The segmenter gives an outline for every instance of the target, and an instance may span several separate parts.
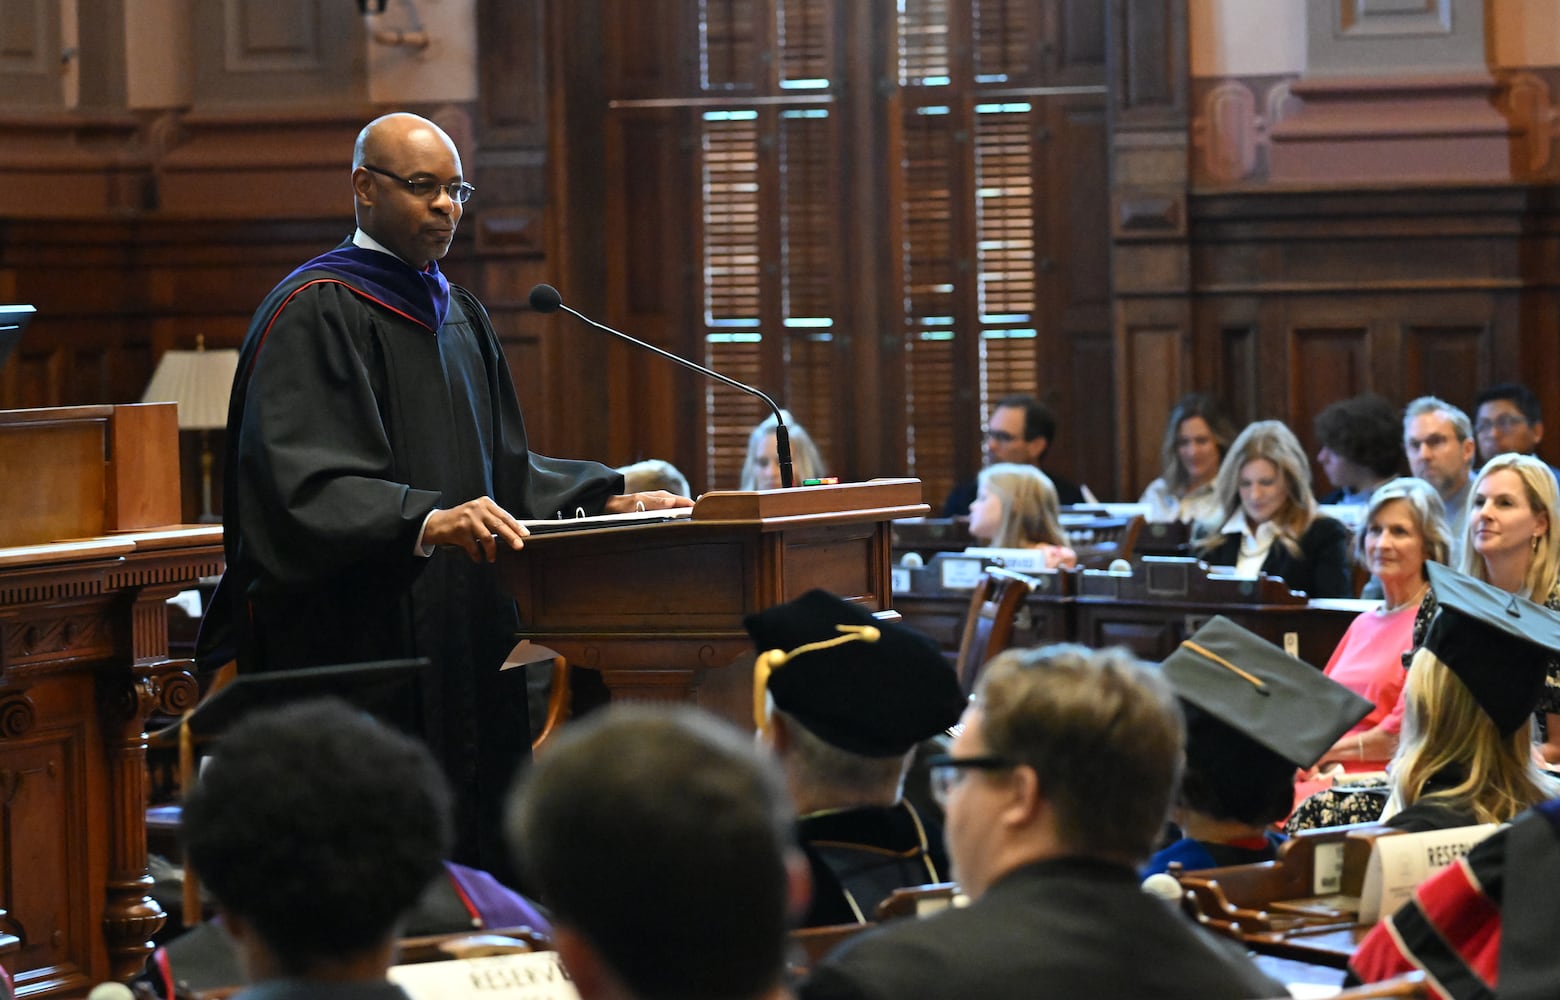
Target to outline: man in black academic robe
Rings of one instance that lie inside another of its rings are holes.
[[[493,563],[498,545],[520,548],[524,531],[517,519],[629,509],[637,498],[661,507],[688,503],[664,493],[621,498],[622,477],[602,464],[546,458],[530,453],[521,412],[501,346],[484,310],[470,293],[449,284],[438,268],[470,193],[453,142],[432,122],[402,113],[371,122],[357,140],[352,175],[359,227],[351,240],[303,265],[274,289],[256,312],[243,346],[230,404],[224,506],[227,573],[202,630],[202,660],[209,664],[236,657],[241,673],[426,655],[435,671],[425,710],[428,738],[459,792],[457,856],[485,866],[499,864],[498,817],[512,768],[530,750],[523,678],[508,681],[498,670],[519,626],[514,603],[500,588]]]

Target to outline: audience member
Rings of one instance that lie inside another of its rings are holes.
[[[776,438],[777,418],[772,414],[753,428],[749,435],[746,457],[740,479],[740,490],[764,490],[782,488]],[[801,486],[805,480],[823,477],[825,468],[820,452],[803,426],[797,423],[789,411],[781,410],[792,452],[793,475],[792,486]]]
[[[1058,501],[1051,480],[1033,465],[999,463],[985,467],[979,474],[976,498],[971,505],[969,531],[972,539],[989,547],[1034,549],[1043,552],[1047,568],[1076,566],[1076,553],[1068,546],[1060,525]]]
[[[1057,421],[1051,410],[1032,395],[1009,395],[998,400],[983,431],[985,464],[1007,463],[1032,465],[1044,469],[1044,459],[1057,435]],[[1071,505],[1097,501],[1086,486],[1077,485],[1052,470],[1046,470],[1062,505]],[[977,491],[977,483],[973,480],[955,487],[944,503],[943,517],[962,516],[968,511]]]
[[[1372,711],[1341,737],[1322,757],[1321,766],[1339,765],[1346,771],[1380,771],[1396,752],[1403,713],[1404,655],[1413,649],[1413,627],[1420,606],[1429,590],[1427,562],[1447,563],[1449,551],[1449,533],[1440,496],[1425,480],[1399,477],[1374,491],[1355,537],[1354,556],[1380,583],[1385,597],[1379,607],[1360,613],[1352,622],[1327,663],[1324,674],[1374,703]]]
[[[1554,890],[1560,882],[1560,800],[1552,800],[1530,810],[1474,846],[1469,853],[1433,875],[1416,889],[1413,899],[1372,928],[1350,960],[1351,983],[1375,982],[1421,971],[1433,995],[1497,997],[1507,1000],[1541,1000],[1552,997],[1560,977],[1560,953],[1554,946],[1554,929],[1560,921],[1560,897]]]
[[[1236,433],[1232,423],[1215,397],[1204,393],[1192,393],[1182,398],[1173,409],[1167,422],[1161,450],[1162,476],[1153,481],[1138,500],[1147,507],[1146,520],[1152,522],[1197,522],[1215,519],[1219,512],[1214,482],[1225,454]]]
[[[555,945],[583,1000],[612,997],[645,1000],[740,1000],[782,997],[788,919],[806,902],[807,868],[794,843],[794,816],[778,768],[732,726],[688,706],[613,705],[565,728],[512,794],[506,831],[517,866],[528,872],[553,915]]]
[[[681,496],[691,496],[689,482],[676,466],[662,459],[648,459],[617,468],[618,472],[624,476],[624,492],[631,493],[661,490]]]
[[[1461,565],[1467,523],[1469,492],[1475,453],[1472,425],[1463,411],[1433,396],[1424,396],[1410,402],[1405,409],[1403,418],[1404,444],[1412,475],[1430,483],[1441,495],[1452,540],[1450,564]]]
[[[1536,456],[1544,431],[1541,407],[1538,398],[1527,386],[1515,381],[1493,385],[1479,393],[1475,400],[1475,431],[1480,461],[1487,462],[1498,454],[1513,453]]]
[[[1334,489],[1319,500],[1322,504],[1365,504],[1375,488],[1398,475],[1403,459],[1400,412],[1380,396],[1368,393],[1328,405],[1314,419],[1314,429],[1321,446],[1317,460]]]
[[[1163,675],[1181,699],[1186,722],[1186,763],[1174,816],[1183,837],[1152,856],[1143,875],[1166,871],[1172,862],[1189,870],[1273,860],[1282,837],[1271,830],[1293,806],[1295,770],[1312,767],[1339,735],[1368,713],[1370,703],[1276,646],[1223,617],[1217,615],[1171,653],[1162,666]]]
[[[217,902],[254,985],[242,997],[405,999],[400,989],[386,981],[399,926],[437,873],[452,841],[449,792],[437,765],[423,746],[332,698],[253,713],[223,735],[184,803],[181,830],[188,863]]]
[[[1530,456],[1502,454],[1488,462],[1471,485],[1470,511],[1461,569],[1471,577],[1491,584],[1499,589],[1560,610],[1560,533],[1553,529],[1560,521],[1560,494],[1544,463]],[[1537,708],[1537,738],[1541,755],[1551,763],[1560,761],[1560,658],[1552,660]],[[1435,610],[1438,595],[1432,589],[1415,620],[1415,643],[1417,647]]]
[[[1560,649],[1560,615],[1492,585],[1432,563],[1428,569],[1438,608],[1411,663],[1406,690],[1402,742],[1389,770],[1391,793],[1384,816],[1386,824],[1412,832],[1510,820],[1523,810],[1560,794],[1560,782],[1540,771],[1534,761],[1528,723],[1543,690],[1550,660]]]
[[[1145,860],[1165,821],[1180,769],[1183,731],[1173,696],[1163,683],[1118,649],[1096,652],[1072,645],[1001,653],[986,667],[949,755],[934,766],[934,778],[946,801],[948,846],[956,878],[972,903],[924,918],[894,923],[854,937],[821,962],[800,988],[803,999],[980,997],[988,1000],[1045,995],[1100,998],[1244,998],[1282,995],[1283,987],[1265,978],[1231,943],[1213,939],[1169,904],[1140,890],[1135,869]]]
[[[1319,514],[1310,486],[1309,465],[1295,435],[1279,421],[1261,421],[1250,425],[1235,439],[1215,481],[1222,527],[1198,543],[1203,558],[1211,565],[1234,567],[1238,574],[1254,576],[1259,572],[1282,578],[1290,589],[1314,597],[1353,597],[1352,578],[1348,563],[1349,531],[1338,520]]]
[[[813,897],[802,926],[868,922],[893,889],[947,880],[949,871],[937,818],[922,815],[903,795],[904,778],[918,743],[943,733],[958,720],[965,702],[957,677],[935,642],[906,626],[878,620],[861,606],[815,589],[797,599],[743,619],[759,653],[755,674],[757,724],[780,762],[799,816],[798,834],[812,872]]]

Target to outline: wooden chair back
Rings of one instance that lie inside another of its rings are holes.
[[[958,884],[951,882],[940,882],[900,888],[895,890],[878,905],[875,914],[876,921],[882,922],[909,917],[918,917],[950,906],[958,891]]]
[[[1068,520],[1063,526],[1069,545],[1076,551],[1079,567],[1104,570],[1116,559],[1130,559],[1145,522],[1141,514],[1128,517],[1103,516],[1084,520]]]
[[[787,973],[794,978],[805,976],[821,959],[841,943],[859,933],[871,929],[877,925],[870,923],[854,923],[795,929],[788,933],[792,946],[787,962]]]
[[[1011,645],[1016,616],[1025,599],[1039,585],[1039,581],[1027,575],[998,567],[988,567],[972,592],[960,643],[956,666],[961,686],[966,694],[972,691],[981,669],[988,660]]]

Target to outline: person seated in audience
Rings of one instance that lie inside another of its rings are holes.
[[[1507,382],[1493,385],[1479,393],[1475,400],[1475,416],[1474,429],[1480,459],[1486,463],[1497,455],[1511,453],[1535,456],[1544,433],[1541,405],[1533,391],[1521,383]]]
[[[755,708],[758,727],[780,761],[799,817],[798,835],[812,872],[813,896],[802,926],[869,922],[893,889],[947,880],[949,869],[937,820],[923,815],[903,796],[904,779],[918,743],[942,733],[957,722],[966,702],[954,671],[934,641],[907,627],[877,620],[865,608],[818,589],[743,619],[759,653],[755,669]]]
[[[757,490],[778,489],[782,484],[776,441],[777,420],[772,413],[751,430],[739,488],[743,490]],[[824,464],[820,453],[808,432],[793,417],[788,410],[782,410],[781,414],[785,424],[792,452],[793,486],[801,486],[805,480],[824,476]]]
[[[986,426],[981,429],[984,445],[984,460],[987,465],[1002,463],[1024,464],[1043,469],[1045,458],[1057,437],[1057,421],[1051,410],[1032,395],[1018,394],[1002,397],[993,407]],[[1069,505],[1098,502],[1088,487],[1071,482],[1053,470],[1047,471],[1061,505]],[[945,501],[943,517],[962,517],[969,509],[978,488],[977,482],[973,480],[955,486]]]
[[[1137,875],[1166,819],[1182,757],[1182,724],[1173,695],[1165,684],[1121,649],[1100,651],[1067,645],[1002,652],[984,670],[948,757],[934,761],[933,778],[945,801],[947,845],[959,886],[972,902],[925,917],[894,922],[851,938],[816,965],[799,990],[802,1000],[977,997],[988,1000],[1034,996],[1219,1000],[1283,995],[1283,987],[1264,976],[1231,942],[1215,939],[1165,902],[1140,890]]]
[[[1435,487],[1442,498],[1452,538],[1452,565],[1461,565],[1476,448],[1472,423],[1462,410],[1434,396],[1423,396],[1411,401],[1405,408],[1403,422],[1404,446],[1412,475],[1425,480]]]
[[[782,998],[788,920],[806,903],[808,869],[794,842],[794,814],[776,763],[733,727],[708,713],[686,706],[614,704],[564,728],[511,794],[505,831],[517,866],[527,872],[554,917],[553,943],[582,998],[688,998],[694,1000]]]
[[[985,547],[1036,549],[1043,553],[1047,568],[1076,566],[1076,552],[1068,546],[1060,525],[1056,492],[1049,478],[1035,466],[1000,463],[984,468],[979,475],[976,498],[969,508],[971,537]]]
[[[1174,407],[1167,422],[1161,453],[1164,473],[1150,484],[1138,501],[1148,507],[1145,518],[1149,522],[1197,522],[1217,518],[1219,511],[1214,482],[1225,454],[1236,433],[1233,424],[1216,398],[1206,393],[1192,393],[1182,398]]]
[[[1559,799],[1540,804],[1474,846],[1466,855],[1421,882],[1408,904],[1373,927],[1350,958],[1348,985],[1377,982],[1422,970],[1433,996],[1473,996],[1535,999],[1552,997],[1560,977],[1560,951],[1554,947],[1554,930],[1560,923],[1560,828]]]
[[[681,496],[691,496],[688,480],[675,465],[661,459],[648,459],[620,467],[616,470],[624,476],[626,493],[662,490]]]
[[[450,794],[438,765],[424,746],[335,699],[319,699],[252,713],[223,734],[183,804],[181,835],[188,864],[217,903],[254,987],[239,996],[404,999],[404,993],[386,980],[401,923],[439,872],[453,841]]]
[[[1376,394],[1368,393],[1328,405],[1314,418],[1314,429],[1321,446],[1317,460],[1334,489],[1319,499],[1324,504],[1365,504],[1377,487],[1398,475],[1403,462],[1400,411]]]
[[[1311,767],[1342,733],[1372,709],[1370,703],[1264,639],[1218,615],[1182,643],[1162,664],[1162,673],[1181,699],[1186,725],[1186,763],[1174,817],[1182,838],[1153,855],[1143,875],[1166,871],[1173,862],[1189,870],[1273,860],[1283,838],[1271,828],[1288,814],[1293,804],[1295,770]]]
[[[1404,655],[1413,649],[1413,628],[1420,606],[1429,590],[1427,562],[1446,563],[1449,551],[1449,533],[1440,496],[1431,485],[1420,479],[1405,477],[1389,481],[1373,493],[1355,537],[1354,556],[1379,582],[1385,595],[1380,605],[1355,617],[1323,670],[1327,676],[1374,703],[1372,711],[1344,734],[1322,757],[1320,769],[1337,765],[1347,772],[1380,771],[1397,749],[1403,711],[1402,693],[1407,676],[1403,665]]]
[[[1560,500],[1555,481],[1544,464],[1531,456],[1504,454],[1491,459],[1472,482],[1461,565],[1462,571],[1499,589],[1546,605],[1552,609],[1560,609]],[[1560,656],[1550,662],[1544,689],[1536,707],[1537,741],[1541,755],[1551,764],[1560,762]],[[1432,589],[1416,617],[1414,645],[1418,646],[1435,609],[1437,596]]]
[[[1210,565],[1233,567],[1238,574],[1254,576],[1259,572],[1282,578],[1290,589],[1313,597],[1349,597],[1354,594],[1348,561],[1349,531],[1341,522],[1318,513],[1310,485],[1309,466],[1296,436],[1281,422],[1269,420],[1250,424],[1234,441],[1216,479],[1220,528],[1196,544],[1197,553]]]
[[[1408,672],[1402,742],[1389,768],[1391,792],[1383,818],[1388,825],[1415,832],[1483,823],[1503,823],[1535,804],[1560,794],[1560,782],[1538,770],[1530,740],[1530,717],[1541,693],[1550,659],[1560,650],[1560,615],[1481,581],[1431,562],[1428,573],[1438,606]]]

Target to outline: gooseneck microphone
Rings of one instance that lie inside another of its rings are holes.
[[[766,394],[760,390],[600,323],[563,303],[560,293],[552,286],[544,283],[533,287],[529,294],[529,304],[537,313],[549,314],[561,309],[589,325],[708,377],[761,399],[772,411],[776,420],[776,449],[782,488],[793,487],[792,456],[788,432],[779,406]]]

